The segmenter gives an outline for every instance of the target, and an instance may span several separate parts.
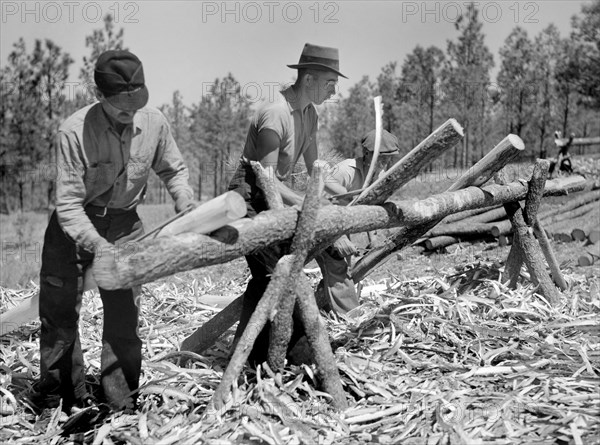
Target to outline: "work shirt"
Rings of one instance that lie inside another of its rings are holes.
[[[342,186],[349,192],[361,189],[363,185],[365,177],[364,172],[364,165],[363,158],[359,156],[359,158],[345,159],[329,169],[326,173],[328,175],[327,179],[333,179]]]
[[[57,152],[56,209],[59,223],[65,232],[78,244],[90,252],[101,238],[84,211],[85,205],[90,205],[127,210],[134,209],[143,197],[150,170],[154,170],[163,182],[174,200],[193,198],[193,192],[188,183],[188,171],[181,154],[172,136],[167,120],[161,112],[151,107],[144,107],[136,112],[132,124],[126,126],[121,135],[112,127],[99,102],[78,110],[60,126],[57,137]]]
[[[302,110],[295,105],[293,89],[291,87],[276,94],[273,101],[265,101],[259,106],[252,119],[242,155],[249,160],[259,161],[267,153],[259,153],[257,145],[258,135],[262,130],[267,129],[274,131],[280,138],[279,156],[275,172],[278,179],[282,181],[288,180],[299,157],[307,151],[312,144],[316,153],[316,146],[318,123],[318,114],[312,102]]]

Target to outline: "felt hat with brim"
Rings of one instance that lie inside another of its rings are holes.
[[[383,129],[379,153],[379,154],[384,156],[395,155],[399,154],[399,143],[398,138],[394,135]],[[372,152],[374,151],[375,143],[376,130],[371,130],[364,136],[361,143],[363,147],[367,150]]]
[[[286,65],[290,68],[297,69],[304,69],[327,70],[331,71],[342,77],[348,78],[339,71],[339,52],[337,48],[320,46],[306,43],[301,54],[298,64]]]
[[[101,54],[97,60],[94,72],[94,79],[98,88],[110,104],[119,109],[126,111],[134,111],[143,107],[147,104],[149,96],[145,81],[142,63],[135,55],[128,51],[122,50],[110,50]]]

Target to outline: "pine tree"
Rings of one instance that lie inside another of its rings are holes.
[[[459,16],[455,24],[455,28],[459,33],[458,39],[447,43],[447,61],[444,76],[445,109],[450,116],[454,116],[464,128],[465,135],[461,152],[455,151],[455,166],[466,168],[476,161],[479,157],[472,155],[479,146],[481,155],[487,145],[487,125],[489,118],[489,105],[487,101],[487,93],[490,82],[490,77],[489,73],[494,64],[492,55],[484,41],[485,37],[482,30],[483,25],[479,18],[479,12],[474,3],[470,3],[465,13]]]

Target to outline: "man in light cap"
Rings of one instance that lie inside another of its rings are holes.
[[[266,170],[280,194],[285,205],[301,205],[305,196],[291,188],[289,181],[295,166],[301,155],[310,175],[315,161],[318,157],[317,144],[318,117],[315,107],[334,95],[338,76],[346,77],[339,71],[339,55],[337,49],[306,43],[298,63],[287,66],[299,70],[296,82],[260,105],[251,121],[240,164],[228,188],[239,193],[246,199],[249,218],[268,209],[263,192],[257,185],[256,178],[248,161],[259,161]],[[252,276],[244,294],[242,313],[236,333],[236,340],[240,338],[257,304],[267,287],[270,277],[279,258],[288,253],[290,243],[281,243],[260,250],[246,257]],[[267,357],[269,341],[269,325],[258,336],[249,358],[250,363],[262,363]],[[295,329],[292,342],[300,335],[301,329]]]
[[[346,313],[359,305],[358,297],[352,279],[349,274],[349,265],[347,259],[351,254],[356,252],[355,248],[349,241],[340,246],[332,245],[315,258],[322,271],[323,279],[318,287],[318,292],[324,292],[325,300],[336,313]],[[332,195],[345,194],[353,191],[362,189],[373,159],[375,140],[375,130],[370,130],[362,139],[363,156],[351,159],[346,159],[334,165],[330,165],[324,161],[319,161],[325,171],[325,191]],[[377,177],[388,169],[399,151],[398,138],[383,129],[379,153],[373,177]],[[347,204],[353,197],[348,197],[339,201]]]
[[[112,250],[113,244],[121,245],[136,238],[144,232],[135,208],[143,197],[151,169],[161,178],[175,202],[176,211],[180,212],[195,204],[192,190],[188,183],[188,171],[165,118],[160,111],[147,106],[148,96],[142,64],[135,55],[127,51],[111,50],[101,54],[96,62],[94,75],[98,102],[83,108],[71,115],[59,128],[57,136],[57,151],[56,208],[49,221],[45,234],[40,277],[40,373],[39,392],[31,400],[37,409],[56,407],[62,397],[62,409],[67,412],[73,407],[89,405],[92,400],[85,384],[85,370],[78,331],[79,310],[82,302],[83,278],[95,255]],[[113,281],[96,277],[103,304],[104,316],[101,361],[101,384],[106,401],[113,409],[134,408],[141,366],[141,341],[137,334],[138,316],[137,298],[141,288],[117,289]]]

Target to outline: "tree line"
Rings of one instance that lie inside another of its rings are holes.
[[[509,132],[519,135],[529,148],[526,156],[543,158],[552,155],[554,131],[560,130],[564,136],[573,133],[580,137],[600,134],[600,5],[600,0],[582,6],[581,13],[572,18],[570,35],[563,38],[552,23],[533,37],[519,25],[510,32],[499,52],[499,71],[493,81],[494,56],[486,45],[482,22],[476,4],[471,4],[455,22],[456,37],[447,41],[446,48],[416,46],[401,62],[389,61],[374,81],[365,76],[352,86],[346,94],[320,107],[320,150],[330,157],[352,157],[360,152],[359,142],[363,134],[375,126],[372,98],[381,94],[384,104],[383,127],[398,136],[403,151],[407,152],[450,117],[455,117],[465,130],[463,142],[437,160],[430,168],[467,168],[479,159]],[[84,58],[76,90],[67,82],[69,68],[74,60],[51,40],[36,40],[32,51],[28,51],[23,38],[16,42],[0,75],[0,212],[6,212],[50,208],[53,198],[53,180],[57,173],[54,164],[54,136],[61,121],[77,109],[93,101],[93,68],[100,53],[109,49],[125,49],[123,29],[116,30],[111,16],[107,15],[102,26],[84,40],[90,55]],[[159,107],[169,120],[173,134],[190,169],[190,181],[198,196],[206,198],[223,193],[239,159],[252,110],[253,99],[245,96],[238,81],[229,73],[215,81],[196,103],[185,105],[181,92],[175,91],[170,102]],[[145,203],[169,203],[166,191],[158,179],[151,175]]]

